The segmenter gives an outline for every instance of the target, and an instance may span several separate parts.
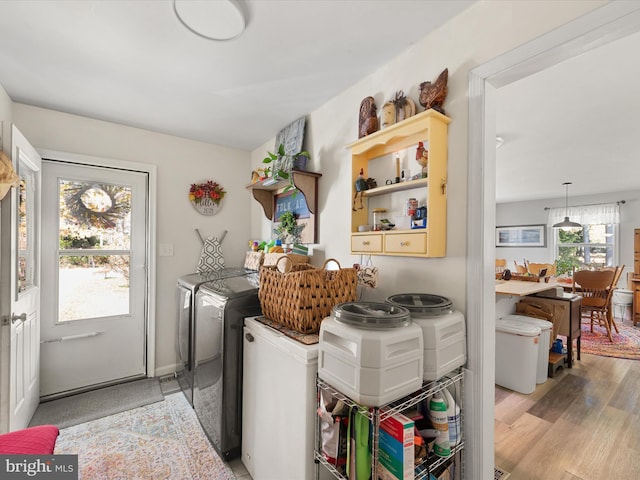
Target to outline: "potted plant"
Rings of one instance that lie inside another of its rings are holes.
[[[289,180],[289,184],[284,188],[283,193],[292,190],[297,190],[293,180],[291,172],[295,166],[298,169],[303,169],[306,162],[310,157],[309,152],[303,151],[293,154],[286,154],[285,151],[284,144],[280,144],[277,153],[267,152],[268,156],[263,159],[263,163],[272,165],[265,168],[265,172],[270,173],[276,179],[282,179]],[[304,161],[304,165],[300,163]]]
[[[301,233],[305,226],[304,224],[298,225],[296,215],[291,211],[287,211],[282,213],[279,219],[279,225],[274,230],[277,239],[281,240],[284,243],[289,243],[296,244],[301,242]]]

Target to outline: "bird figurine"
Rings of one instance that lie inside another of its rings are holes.
[[[421,165],[422,169],[422,176],[424,179],[427,175],[428,155],[428,149],[424,146],[423,142],[418,142],[418,146],[416,150],[416,161]]]
[[[377,114],[377,108],[373,97],[369,96],[362,100],[360,105],[359,122],[359,139],[379,130],[379,124]]]
[[[355,192],[352,206],[352,210],[356,212],[356,200],[359,194],[360,198],[360,203],[359,210],[364,208],[362,197],[363,197],[363,192],[369,188],[366,180],[364,176],[363,168],[361,168],[355,182]]]
[[[448,91],[447,87],[448,77],[448,68],[445,68],[440,74],[434,83],[430,82],[431,81],[422,82],[419,87],[420,91],[419,100],[420,104],[427,110],[432,108],[440,113],[444,114],[443,104],[445,100]]]

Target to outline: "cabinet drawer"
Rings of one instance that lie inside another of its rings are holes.
[[[378,253],[382,252],[382,234],[370,234],[368,235],[352,235],[351,240],[351,248],[352,252],[374,252]]]
[[[387,234],[385,237],[385,251],[390,253],[423,254],[427,254],[427,234],[425,233],[411,234],[406,233],[402,234]]]

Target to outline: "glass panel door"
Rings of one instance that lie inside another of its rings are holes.
[[[59,276],[58,315],[59,322],[130,314],[130,290],[129,286],[131,211],[131,188],[125,185],[77,181],[58,178],[59,202],[59,240],[58,269]]]

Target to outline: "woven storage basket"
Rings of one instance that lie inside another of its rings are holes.
[[[260,284],[258,294],[264,316],[276,322],[301,333],[315,333],[319,331],[321,321],[331,314],[332,308],[338,304],[357,300],[357,275],[355,268],[340,268],[336,270],[326,270],[327,264],[332,261],[338,264],[337,260],[332,259],[326,260],[321,269],[308,264],[303,264],[287,261],[283,272],[277,266],[283,261],[281,257],[274,266],[262,266],[260,270]]]
[[[263,263],[266,266],[272,266],[276,264],[279,260],[281,258],[286,256],[290,260],[294,263],[309,263],[309,256],[290,253],[291,254],[279,253],[265,253]]]

